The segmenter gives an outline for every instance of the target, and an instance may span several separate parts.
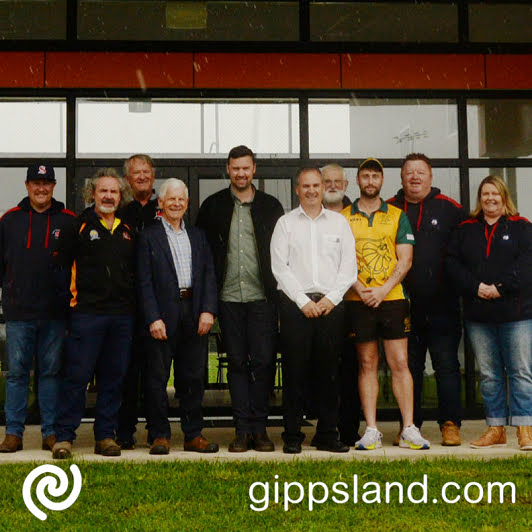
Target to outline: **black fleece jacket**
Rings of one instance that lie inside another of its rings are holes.
[[[58,240],[63,231],[74,219],[75,215],[64,208],[64,204],[53,199],[50,208],[41,214],[32,209],[28,196],[14,208],[6,212],[0,220],[0,280],[2,288],[2,304],[5,320],[64,319],[69,307],[58,295],[52,273],[53,269],[52,253],[57,249]]]
[[[92,314],[113,315],[133,314],[135,309],[134,264],[135,249],[132,230],[122,222],[116,227],[113,233],[102,224],[93,207],[89,207],[66,229],[59,240],[58,250],[54,255],[56,265],[61,269],[72,269],[71,293],[72,297],[70,305],[74,311]]]
[[[471,321],[486,323],[501,323],[528,319],[532,319],[532,224],[526,219],[518,216],[501,217],[496,224],[488,225],[482,215],[466,220],[453,232],[449,245],[445,263],[451,278],[463,297],[465,318]],[[502,297],[488,300],[478,297],[478,289],[481,282],[490,285],[494,283]]]
[[[451,233],[467,216],[462,206],[450,198],[442,194],[438,188],[432,187],[430,193],[418,204],[406,202],[403,189],[399,190],[395,197],[388,200],[389,203],[403,210],[407,215],[414,233],[416,244],[414,248],[413,264],[403,283],[411,298],[413,307],[431,309],[432,313],[436,308],[445,311],[456,311],[459,297],[445,274],[444,259],[448,243]]]
[[[208,197],[201,206],[197,219],[197,226],[205,230],[213,255],[218,291],[221,291],[225,277],[229,236],[234,206],[234,202],[229,187]],[[284,213],[282,206],[276,198],[259,190],[255,190],[255,194],[251,207],[251,213],[255,234],[263,285],[266,298],[270,301],[277,301],[277,283],[272,273],[271,268],[270,241],[277,221]]]

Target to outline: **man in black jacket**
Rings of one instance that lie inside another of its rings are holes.
[[[188,206],[188,189],[181,180],[169,179],[162,184],[159,200],[162,215],[160,222],[149,227],[139,235],[137,269],[139,303],[142,316],[142,329],[145,335],[149,361],[145,369],[146,391],[146,414],[148,425],[148,439],[151,443],[150,454],[168,454],[170,441],[170,425],[168,421],[168,399],[166,389],[173,359],[176,385],[176,394],[180,399],[181,423],[185,438],[184,450],[205,453],[218,452],[218,445],[207,441],[202,435],[203,421],[201,406],[204,390],[204,382],[208,351],[208,334],[213,324],[217,308],[217,291],[211,252],[204,232],[198,228],[186,226],[183,219]]]
[[[388,202],[402,209],[408,216],[416,241],[412,267],[403,281],[411,299],[411,332],[408,343],[410,368],[414,383],[414,423],[420,428],[423,421],[421,409],[421,397],[427,349],[430,353],[436,378],[439,407],[438,421],[442,434],[442,444],[452,446],[461,444],[459,429],[461,425],[461,382],[460,367],[457,353],[461,335],[460,313],[458,296],[444,273],[444,257],[451,232],[467,215],[458,203],[440,193],[439,189],[432,186],[432,169],[430,161],[423,153],[412,153],[406,157],[401,170],[402,189]]]
[[[230,151],[226,167],[231,183],[229,187],[210,196],[202,203],[196,224],[205,230],[213,253],[219,298],[219,318],[229,362],[228,374],[236,436],[229,446],[229,452],[244,452],[251,448],[260,451],[274,451],[274,446],[267,434],[268,399],[272,386],[278,331],[278,323],[276,282],[271,271],[270,242],[276,222],[283,214],[283,208],[277,199],[256,189],[252,184],[256,168],[254,153],[245,146],[237,146]]]
[[[155,172],[150,155],[136,154],[125,160],[123,167],[123,174],[130,186],[134,198],[118,211],[117,215],[137,235],[145,228],[159,221],[157,197],[151,197],[155,194],[153,188],[155,177]],[[135,448],[136,440],[134,436],[138,419],[137,405],[139,398],[139,392],[142,388],[143,373],[146,354],[145,337],[141,331],[142,327],[140,323],[135,326],[131,349],[131,355],[128,370],[124,379],[122,402],[119,413],[119,423],[117,431],[117,442],[123,450]]]
[[[113,168],[99,170],[94,178],[89,181],[86,188],[86,202],[93,201],[94,205],[86,209],[61,236],[55,259],[59,267],[72,269],[70,305],[72,309],[69,335],[66,342],[64,372],[56,424],[56,443],[53,448],[53,457],[59,459],[70,458],[72,445],[84,411],[86,386],[94,374],[97,380],[98,390],[94,427],[95,441],[95,453],[107,456],[120,456],[120,448],[114,440],[118,422],[118,412],[121,400],[122,382],[128,366],[135,306],[134,277],[134,234],[115,214],[124,192],[124,184]]]
[[[51,166],[36,164],[29,167],[27,171],[26,186],[28,194],[17,206],[6,213],[0,220],[0,281],[2,288],[2,303],[6,326],[6,346],[9,369],[6,385],[6,437],[0,445],[0,452],[15,452],[22,449],[22,439],[25,427],[30,372],[34,355],[38,372],[39,405],[41,414],[42,448],[51,450],[55,441],[55,424],[61,355],[65,334],[68,305],[67,301],[58,297],[52,275],[52,254],[57,246],[58,239],[65,227],[75,218],[73,213],[64,209],[64,204],[52,198],[56,181],[54,170]]]

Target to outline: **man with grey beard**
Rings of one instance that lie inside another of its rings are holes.
[[[348,184],[343,167],[336,163],[331,163],[322,168],[322,173],[324,181],[325,190],[323,204],[327,209],[340,212],[347,206],[351,204],[350,199],[345,194]]]

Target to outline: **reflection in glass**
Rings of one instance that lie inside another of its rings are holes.
[[[62,101],[50,101],[22,100],[0,100],[0,122],[5,125],[0,131],[0,154],[5,157],[19,157],[23,156],[32,157],[43,156],[50,157],[66,155],[66,104]]]
[[[196,41],[297,41],[299,37],[299,18],[298,1],[286,2],[264,1],[253,2],[243,1],[198,1],[120,0],[108,1],[78,0],[78,38],[90,40],[126,40],[137,41],[142,40],[165,41],[179,40]]]
[[[532,220],[532,194],[530,193],[532,189],[532,168],[473,168],[469,169],[470,181],[469,189],[470,187],[471,208],[474,209],[476,205],[478,188],[482,180],[489,175],[497,175],[503,178],[507,184],[512,198],[518,210],[520,215]]]
[[[458,38],[457,2],[442,3],[420,2],[327,2],[311,1],[310,6],[310,32],[312,41],[350,41],[373,42],[457,42]]]
[[[0,4],[0,40],[38,40],[66,39],[67,0],[17,0],[11,1],[2,0]]]
[[[483,100],[468,100],[467,107],[468,140],[469,156],[475,158],[510,158],[517,157],[530,158],[532,154],[532,100],[504,100],[487,99]]]
[[[28,195],[25,184],[27,168],[0,168],[0,188],[3,192],[0,195],[0,217],[7,211],[16,206],[22,199]],[[56,179],[56,184],[53,195],[55,199],[66,204],[66,172],[65,168],[54,167]]]
[[[422,152],[433,158],[452,158],[458,156],[457,107],[454,100],[387,99],[375,99],[353,98],[349,100],[311,101],[309,105],[309,132],[310,152],[312,156],[321,157],[331,156],[365,158],[369,156],[384,158],[402,158],[412,152]]]
[[[517,43],[528,43],[532,42],[532,33],[530,29],[532,25],[532,6],[521,3],[502,2],[494,4],[478,3],[475,2],[468,5],[469,13],[469,37],[472,42]]]

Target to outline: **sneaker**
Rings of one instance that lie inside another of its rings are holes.
[[[355,450],[373,450],[382,447],[382,434],[375,428],[367,427],[364,436],[359,440],[355,444]]]
[[[494,447],[506,447],[506,428],[503,426],[489,426],[487,431],[478,439],[471,442],[469,447],[473,448],[478,449]]]
[[[459,434],[460,428],[454,422],[450,421],[446,421],[440,428],[442,435],[442,446],[457,446],[461,445],[460,432]]]
[[[414,424],[410,426],[404,427],[400,437],[399,447],[404,448],[409,448],[415,450],[425,450],[430,448],[430,442],[423,438],[419,430]]]
[[[517,426],[517,436],[519,445],[521,450],[532,450],[532,426]]]

